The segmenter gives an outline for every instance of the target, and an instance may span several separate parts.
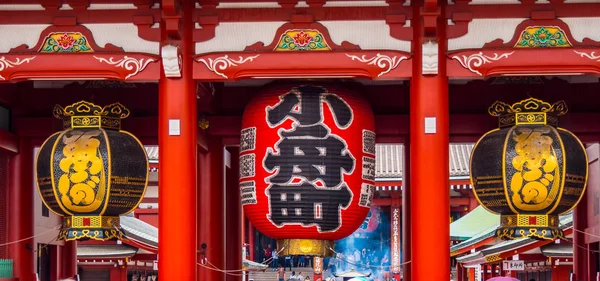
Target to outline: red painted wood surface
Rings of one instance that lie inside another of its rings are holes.
[[[21,138],[19,144],[19,149],[20,153],[15,155],[10,158],[9,163],[10,170],[9,174],[8,209],[8,241],[15,241],[34,236],[34,217],[32,205],[33,205],[33,150],[28,139]],[[21,281],[33,281],[33,277],[32,273],[36,272],[34,266],[34,254],[32,249],[37,249],[33,239],[28,239],[21,242],[8,245],[9,256],[14,262],[13,270],[14,274]]]
[[[243,230],[241,227],[241,215],[242,211],[239,184],[239,160],[238,147],[231,147],[227,149],[230,153],[230,164],[231,168],[227,168],[225,173],[226,181],[226,194],[225,196],[226,204],[225,208],[226,216],[225,220],[226,228],[225,234],[226,238],[225,246],[226,250],[225,257],[227,270],[236,270],[241,268],[242,260],[242,251],[241,236],[243,236]],[[227,281],[234,281],[241,280],[241,276],[237,276],[229,274],[225,276]]]
[[[199,185],[197,201],[198,207],[198,228],[197,244],[199,250],[204,242],[207,246],[205,259],[219,269],[225,269],[225,234],[223,233],[224,225],[224,180],[224,148],[219,137],[211,137],[209,140],[209,149],[207,153],[200,153],[198,157],[199,165],[198,164]],[[225,279],[225,275],[221,272],[215,271],[199,265],[198,270],[198,280],[214,280],[221,281]]]
[[[197,118],[196,83],[193,79],[192,68],[189,62],[183,62],[182,77],[176,79],[164,77],[162,70],[159,84],[159,101],[158,106],[159,112],[158,131],[160,148],[159,153],[159,180],[161,187],[159,191],[159,205],[162,210],[159,214],[159,224],[163,231],[159,231],[159,280],[196,281],[197,259],[196,227],[197,173]],[[183,13],[183,34],[180,46],[185,61],[189,61],[195,45],[191,41],[193,21],[190,11],[193,7],[192,1],[185,1],[183,9],[188,11]],[[171,134],[170,120],[179,120],[180,130],[178,134]],[[163,42],[168,42],[164,33]],[[161,24],[161,28],[165,28],[165,24]]]
[[[445,48],[444,34],[438,34],[439,60],[438,75],[422,75],[422,59],[424,38],[420,20],[415,20],[415,37],[419,38],[413,43],[414,60],[410,94],[410,183],[413,188],[410,195],[411,214],[419,214],[419,218],[428,218],[411,220],[412,227],[411,240],[412,244],[411,261],[411,272],[413,281],[449,281],[450,263],[448,257],[449,239],[438,239],[450,236],[448,220],[450,214],[448,180],[449,182],[449,110],[448,81],[445,69],[446,65],[443,56]],[[425,133],[425,119],[429,117],[435,117],[436,133]],[[420,11],[415,5],[415,15],[419,15]],[[446,25],[440,20],[441,27]],[[436,265],[433,271],[431,265]]]

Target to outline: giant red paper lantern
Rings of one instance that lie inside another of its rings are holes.
[[[311,255],[328,256],[332,254],[333,242],[352,234],[363,222],[369,211],[374,191],[375,151],[374,117],[368,102],[357,93],[337,86],[321,86],[309,85],[293,86],[279,85],[268,88],[254,97],[247,106],[243,116],[240,149],[240,185],[243,209],[246,215],[255,227],[265,235],[278,239],[278,248],[283,250],[279,255]]]

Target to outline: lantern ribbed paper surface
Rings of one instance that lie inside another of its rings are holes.
[[[553,105],[536,99],[531,98],[512,105],[497,102],[488,109],[491,115],[499,117],[500,128],[489,132],[480,139],[474,148],[471,158],[471,179],[475,196],[487,210],[501,215],[501,225],[496,232],[497,237],[505,239],[514,239],[526,237],[552,240],[563,237],[563,233],[559,226],[558,216],[573,209],[581,198],[585,190],[588,173],[588,162],[585,148],[575,135],[564,129],[557,127],[557,117],[566,114],[567,108],[563,101]]]
[[[285,249],[283,254],[303,254],[326,255],[330,254],[331,241],[347,237],[360,226],[369,211],[374,189],[375,149],[374,117],[367,101],[358,94],[341,87],[313,85],[279,85],[272,86],[256,96],[247,106],[243,116],[240,151],[240,186],[244,211],[255,227],[268,236],[279,239],[278,246]]]
[[[81,101],[65,108],[56,105],[54,115],[63,120],[66,130],[57,133],[48,138],[41,147],[36,160],[36,179],[40,195],[45,205],[56,214],[64,217],[59,239],[74,240],[86,239],[105,240],[120,238],[123,234],[120,229],[119,216],[133,211],[141,201],[146,189],[148,178],[148,161],[145,149],[136,137],[125,131],[120,131],[120,120],[129,116],[129,110],[117,103],[102,108],[89,102]]]

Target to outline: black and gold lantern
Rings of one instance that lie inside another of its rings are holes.
[[[65,130],[54,134],[47,139],[39,150],[36,161],[36,179],[40,195],[45,205],[57,215],[63,216],[62,226],[58,239],[71,240],[83,240],[87,239],[106,240],[121,238],[123,234],[120,228],[120,216],[134,210],[140,203],[146,190],[149,169],[146,151],[138,139],[130,133],[120,130],[121,119],[128,117],[130,111],[119,103],[101,107],[89,102],[81,101],[64,108],[56,104],[53,116],[63,120]]]
[[[567,106],[563,101],[552,105],[538,99],[530,98],[511,105],[497,101],[488,110],[490,115],[499,117],[499,128],[486,133],[476,144],[471,155],[471,180],[476,199],[489,211],[501,215],[501,224],[496,233],[496,237],[509,240],[527,237],[538,239],[555,239],[563,237],[563,233],[559,226],[559,215],[572,210],[577,204],[585,191],[588,173],[588,162],[585,148],[578,138],[570,132],[557,126],[558,117],[567,113]]]

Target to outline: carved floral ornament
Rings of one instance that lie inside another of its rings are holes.
[[[39,50],[39,52],[44,53],[73,53],[90,52],[94,52],[87,39],[84,35],[79,32],[53,32],[48,34],[44,40],[42,45]]]
[[[452,59],[456,60],[465,68],[472,72],[480,76],[484,75],[478,70],[482,65],[492,63],[499,60],[507,58],[515,52],[513,51],[511,52],[503,53],[499,54],[494,52],[493,56],[483,54],[483,52],[476,53],[468,56],[467,55],[457,56],[452,56]]]
[[[285,31],[281,36],[274,50],[275,51],[330,51],[331,47],[327,43],[322,33],[317,30],[313,29],[302,30],[298,29],[294,29]]]
[[[566,35],[565,31],[557,26],[530,26],[523,30],[514,47],[517,48],[564,48],[573,47]]]

